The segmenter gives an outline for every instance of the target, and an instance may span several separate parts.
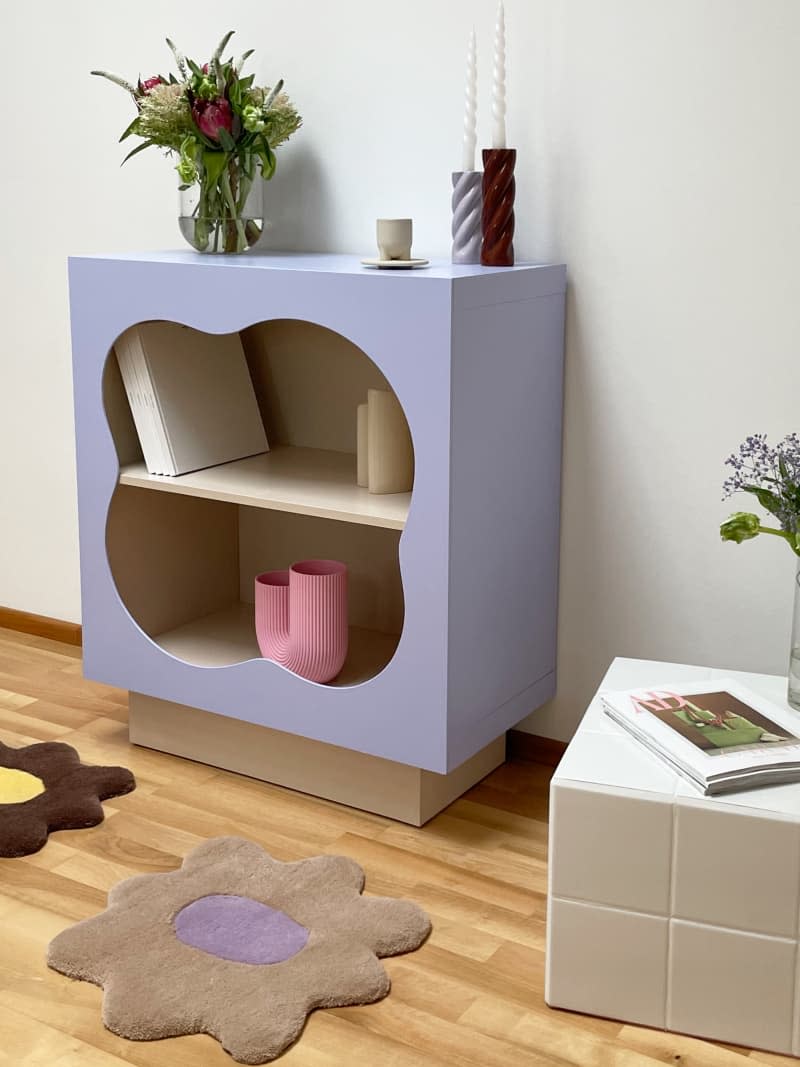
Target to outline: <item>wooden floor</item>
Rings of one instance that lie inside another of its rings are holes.
[[[103,909],[108,888],[134,873],[173,870],[186,852],[210,835],[247,835],[284,861],[325,853],[349,854],[366,868],[368,892],[412,897],[429,911],[435,928],[429,942],[417,953],[385,961],[394,986],[389,998],[374,1006],[314,1012],[300,1041],[279,1061],[282,1067],[518,1067],[567,1064],[582,1067],[629,1067],[669,1063],[700,1067],[797,1063],[789,1058],[738,1049],[548,1009],[543,1000],[545,933],[548,769],[534,764],[507,764],[422,829],[415,829],[127,744],[125,692],[82,680],[78,648],[0,629],[0,740],[15,746],[52,738],[75,744],[86,761],[127,764],[138,777],[137,791],[106,805],[107,821],[93,830],[56,833],[38,855],[0,863],[0,1064],[54,1067],[108,1067],[130,1063],[150,1067],[233,1067],[214,1039],[202,1035],[152,1043],[132,1043],[105,1031],[100,1022],[100,990],[49,971],[44,964],[45,945],[63,928]]]

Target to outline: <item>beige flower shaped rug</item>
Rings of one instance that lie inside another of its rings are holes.
[[[133,774],[126,768],[84,765],[74,747],[60,742],[43,742],[16,749],[0,743],[0,857],[19,857],[34,853],[43,848],[51,831],[92,827],[104,820],[102,801],[128,793],[136,787]]]
[[[103,1023],[115,1034],[138,1041],[201,1033],[213,1035],[237,1062],[259,1065],[274,1059],[299,1037],[308,1014],[318,1008],[374,1003],[388,994],[391,982],[379,958],[412,951],[422,944],[431,930],[429,918],[416,904],[399,899],[362,896],[364,873],[356,862],[341,856],[320,856],[292,863],[276,861],[257,844],[234,836],[211,839],[189,853],[178,871],[133,877],[112,888],[105,911],[62,932],[48,946],[48,966],[70,977],[89,981],[104,988]]]

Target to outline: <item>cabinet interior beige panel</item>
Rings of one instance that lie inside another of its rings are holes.
[[[136,622],[150,637],[226,607],[238,600],[239,580],[237,524],[237,507],[231,504],[119,485],[110,505],[106,536],[109,564],[121,599]]]
[[[401,633],[403,623],[404,603],[399,564],[399,545],[400,531],[281,512],[241,507],[239,524],[240,598],[251,603],[254,599],[253,583],[256,575],[268,570],[288,568],[292,563],[305,559],[334,558],[348,564],[349,621],[351,625],[389,633]]]
[[[366,400],[368,388],[389,389],[388,382],[372,361],[354,344],[343,336],[316,324],[289,319],[257,324],[240,332],[270,444],[278,443],[356,453],[356,407]]]

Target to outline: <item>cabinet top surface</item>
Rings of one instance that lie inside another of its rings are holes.
[[[73,261],[96,260],[174,265],[189,265],[205,269],[283,271],[298,271],[345,275],[380,275],[422,281],[433,278],[451,280],[495,275],[539,272],[563,275],[563,266],[531,262],[519,263],[509,268],[492,268],[475,265],[454,264],[444,259],[432,259],[429,266],[415,269],[376,269],[363,266],[360,261],[362,257],[355,254],[290,252],[248,253],[240,255],[207,255],[184,251],[151,251],[84,255],[69,257]]]

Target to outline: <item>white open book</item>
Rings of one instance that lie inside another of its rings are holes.
[[[736,791],[769,784],[779,784],[800,780],[800,717],[759,696],[730,678],[691,685],[683,683],[631,690],[599,693],[605,712],[619,725],[703,792],[710,795]]]
[[[153,474],[178,475],[268,451],[268,444],[239,334],[210,335],[173,322],[144,322],[126,331],[114,345],[147,468]]]

